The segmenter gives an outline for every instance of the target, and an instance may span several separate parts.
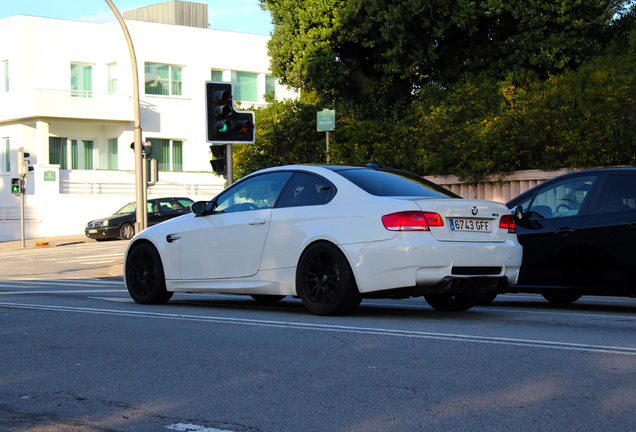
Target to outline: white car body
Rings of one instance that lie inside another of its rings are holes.
[[[454,198],[388,197],[367,193],[332,169],[320,166],[288,166],[263,170],[258,174],[278,172],[304,172],[318,176],[335,186],[336,194],[325,204],[277,208],[273,207],[203,215],[191,213],[152,227],[138,234],[131,242],[127,251],[126,262],[131,248],[140,242],[150,242],[159,253],[165,277],[165,286],[168,292],[206,292],[260,295],[297,296],[296,278],[299,259],[308,246],[317,242],[327,242],[334,245],[344,254],[353,274],[358,291],[363,296],[384,295],[402,297],[448,291],[456,281],[496,281],[488,290],[517,282],[523,251],[514,233],[499,227],[502,217],[510,214],[506,206],[495,202]],[[403,211],[424,211],[438,213],[444,221],[443,226],[431,226],[429,231],[391,231],[384,226],[382,216]],[[451,219],[479,220],[490,232],[470,232],[451,230]],[[299,185],[294,193],[304,193]]]

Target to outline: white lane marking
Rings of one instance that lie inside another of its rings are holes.
[[[178,423],[177,424],[166,426],[166,429],[177,430],[175,431],[194,432],[233,432],[233,431],[217,429],[215,428],[209,428],[202,426],[190,424]]]
[[[109,301],[123,303],[134,303],[133,299],[129,297],[128,298],[114,297],[96,297],[88,296],[87,298],[99,300]],[[123,292],[128,292],[126,291],[120,291]]]
[[[13,295],[36,294],[71,294],[102,293],[127,293],[127,290],[119,290],[97,289],[93,289],[89,290],[66,290],[62,291],[56,290],[22,291],[14,291],[0,292],[0,295]]]
[[[0,281],[0,287],[7,287],[22,286],[25,288],[36,286],[74,286],[72,285],[81,286],[100,285],[109,286],[107,285],[116,286],[123,286],[123,280],[111,281],[104,281],[96,279],[90,280],[92,279],[81,278],[83,279],[70,279],[50,281],[34,280],[22,280]]]
[[[87,308],[11,303],[0,303],[0,307],[5,307],[11,309],[41,310],[106,315],[136,317],[201,322],[217,323],[263,327],[307,330],[397,337],[421,339],[427,339],[462,342],[542,348],[593,353],[600,353],[626,355],[636,355],[636,348],[616,346],[593,345],[551,341],[468,335],[383,329],[348,326],[315,324],[294,322],[259,320],[178,314]]]

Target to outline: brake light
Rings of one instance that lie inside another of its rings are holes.
[[[404,211],[383,216],[382,221],[386,229],[392,231],[429,231],[431,226],[444,226],[444,222],[441,216],[437,213],[433,212],[411,211]]]
[[[503,215],[501,218],[499,226],[502,229],[507,229],[509,233],[516,233],[516,225],[512,216],[510,215]]]

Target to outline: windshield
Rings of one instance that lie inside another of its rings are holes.
[[[134,202],[130,202],[115,212],[114,214],[125,214],[134,213],[136,210],[136,203]]]
[[[401,171],[388,171],[368,169],[351,168],[337,171],[336,172],[370,194],[378,196],[415,197],[448,198],[460,198],[462,197],[434,183],[409,173]]]

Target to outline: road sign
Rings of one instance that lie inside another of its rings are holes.
[[[317,112],[317,131],[322,132],[332,131],[335,130],[335,110],[322,109],[324,110]]]

